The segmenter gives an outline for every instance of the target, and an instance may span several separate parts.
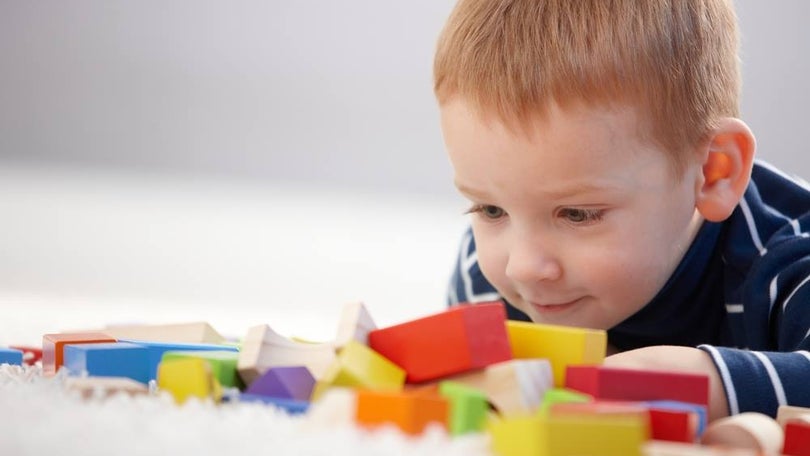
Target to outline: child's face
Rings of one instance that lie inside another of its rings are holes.
[[[533,135],[508,130],[501,122],[482,120],[465,101],[456,98],[441,106],[443,133],[459,191],[471,201],[472,223],[481,270],[502,296],[537,322],[604,329],[611,328],[642,308],[659,291],[678,264],[700,226],[701,219],[695,208],[696,190],[699,186],[700,166],[692,164],[680,180],[676,179],[665,153],[656,146],[641,140],[634,111],[580,107],[564,110],[553,106],[545,120],[536,122]]]

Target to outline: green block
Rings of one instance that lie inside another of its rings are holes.
[[[565,403],[585,403],[593,401],[593,398],[589,395],[572,390],[563,388],[554,388],[546,391],[539,412],[543,416],[548,416],[548,411],[554,404]]]
[[[239,353],[232,351],[169,351],[164,353],[161,359],[162,361],[178,359],[196,358],[207,361],[214,376],[223,387],[232,387],[244,389],[244,384],[239,376],[237,372],[237,364]]]
[[[482,432],[486,424],[489,407],[487,397],[482,391],[465,385],[461,383],[450,381],[444,381],[439,384],[439,393],[448,400],[450,405],[449,420],[449,430],[452,435],[458,435],[467,433]]]

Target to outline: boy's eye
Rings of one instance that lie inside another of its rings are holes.
[[[474,205],[465,213],[472,213],[479,214],[484,217],[491,220],[495,220],[505,216],[505,211],[501,208],[497,206],[491,205]]]
[[[588,224],[596,222],[602,219],[603,214],[603,210],[597,209],[569,208],[563,208],[558,211],[558,216],[574,224]]]

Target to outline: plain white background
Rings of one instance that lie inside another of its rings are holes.
[[[0,303],[7,317],[0,320],[0,344],[38,337],[42,332],[107,322],[206,319],[235,336],[248,324],[271,323],[284,332],[328,339],[342,302],[364,300],[382,323],[392,323],[442,308],[448,272],[464,222],[444,154],[431,87],[431,63],[435,39],[454,2],[443,0],[388,2],[369,0],[279,2],[191,0],[165,1],[84,0],[31,2],[0,0]],[[736,0],[742,34],[743,116],[758,137],[759,155],[790,173],[810,178],[810,155],[806,145],[810,35],[810,3],[803,0]]]

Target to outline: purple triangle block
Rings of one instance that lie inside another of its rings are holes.
[[[295,366],[293,367],[272,367],[260,377],[252,382],[247,389],[246,393],[265,396],[305,401],[309,400],[315,384],[315,379],[307,368],[303,366]]]

